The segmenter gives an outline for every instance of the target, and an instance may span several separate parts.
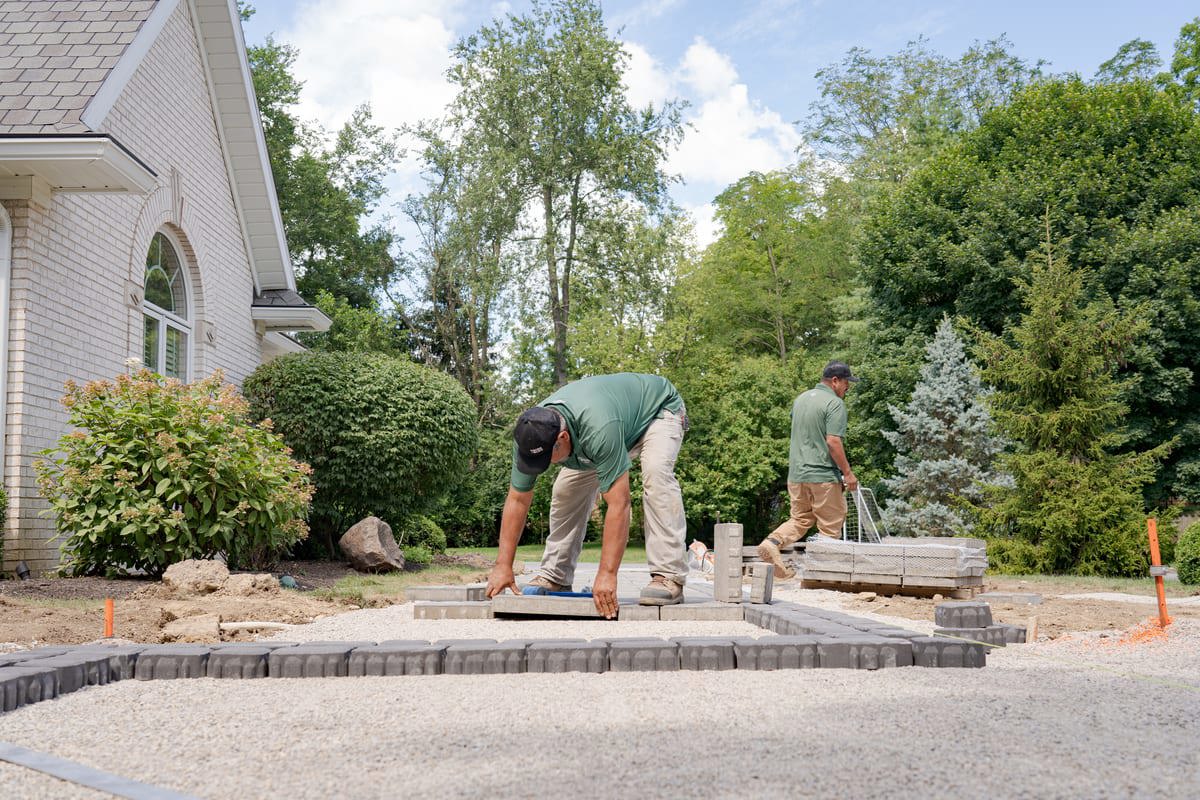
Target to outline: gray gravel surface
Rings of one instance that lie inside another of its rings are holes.
[[[112,794],[84,788],[26,768],[0,761],[0,797],[27,800],[111,800]],[[4,720],[0,717],[0,730]]]
[[[1094,637],[995,650],[983,670],[800,671],[467,676],[292,680],[124,682],[83,691],[0,716],[0,738],[145,782],[210,798],[443,797],[517,796],[780,797],[931,798],[961,796],[1063,798],[1190,797],[1200,783],[1200,622],[1177,622],[1168,641],[1132,647],[1109,645]],[[324,619],[285,638],[418,638],[575,636],[744,632],[743,624],[562,622],[414,621],[405,606]],[[0,771],[1,796],[36,797],[50,779],[11,769]],[[797,598],[815,605],[836,605],[836,598],[805,592]],[[908,620],[871,616],[915,628]],[[67,792],[46,796],[91,797]]]

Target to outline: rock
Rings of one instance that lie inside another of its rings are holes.
[[[942,601],[944,598],[942,594],[938,593],[939,594],[934,594],[932,598],[935,602],[940,601]]]
[[[183,617],[167,623],[162,630],[163,641],[167,643],[176,642],[199,643],[211,643],[220,641],[220,619],[218,615],[212,614],[202,614],[193,616]]]
[[[229,576],[222,589],[222,593],[237,596],[249,596],[278,593],[280,589],[279,581],[269,574],[236,574]]]
[[[378,517],[370,516],[358,522],[343,534],[339,541],[339,546],[352,567],[361,572],[383,572],[403,569],[405,563],[403,554],[396,542],[389,525]]]
[[[162,582],[167,589],[177,596],[189,596],[209,594],[222,588],[229,576],[228,568],[222,563],[212,560],[200,560],[195,559],[178,562],[168,567],[162,577]]]
[[[857,597],[861,600],[868,602],[874,602],[877,598],[877,594],[874,592],[865,591],[858,593]]]

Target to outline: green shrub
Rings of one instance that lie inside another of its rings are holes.
[[[1189,526],[1176,545],[1175,554],[1175,562],[1180,581],[1185,584],[1194,585],[1200,584],[1200,521]]]
[[[410,515],[393,527],[394,536],[402,547],[426,547],[435,552],[443,552],[447,545],[447,537],[442,528],[432,519],[423,515]]]
[[[1010,537],[992,537],[987,539],[988,573],[993,574],[1036,574],[1045,571],[1048,559],[1042,548],[1022,538]]]
[[[405,559],[406,567],[419,566],[427,566],[433,561],[433,553],[429,547],[422,545],[407,547],[402,548]]]
[[[64,569],[73,574],[113,573],[135,567],[156,575],[176,561],[225,553],[231,565],[261,568],[308,534],[304,519],[312,493],[308,466],[293,460],[280,437],[271,432],[270,423],[252,424],[247,405],[232,385],[222,384],[221,373],[189,385],[145,371],[79,387],[69,382],[63,401],[75,430],[60,439],[57,450],[45,450],[36,465],[39,487],[54,513],[67,562]]]
[[[297,457],[312,465],[316,490],[310,522],[315,533],[321,533],[332,556],[335,537],[364,516],[376,515],[395,527],[399,521],[434,508],[449,486],[466,471],[478,438],[474,404],[457,382],[443,373],[397,358],[379,354],[339,352],[290,354],[263,365],[245,381],[244,391],[256,418],[270,418]]]
[[[513,440],[510,427],[489,428],[480,431],[479,443],[470,465],[449,488],[436,509],[431,509],[428,514],[445,532],[448,545],[452,547],[486,547],[496,545],[498,541],[499,523],[509,486]]]

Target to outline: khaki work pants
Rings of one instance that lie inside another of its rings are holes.
[[[790,517],[770,534],[770,538],[778,542],[782,546],[790,545],[804,538],[815,524],[820,534],[827,537],[840,539],[847,512],[844,490],[839,481],[820,483],[788,483],[790,502]]]
[[[643,509],[647,562],[651,573],[663,575],[683,586],[688,570],[685,557],[686,525],[681,489],[674,473],[675,465],[686,429],[686,411],[676,413],[664,410],[629,452],[630,459],[640,459],[643,483]],[[584,542],[588,520],[596,504],[599,491],[599,479],[596,470],[577,470],[563,468],[558,475],[553,486],[549,523],[550,529],[538,575],[559,584],[573,586],[575,568]]]

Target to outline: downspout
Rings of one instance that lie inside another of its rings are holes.
[[[10,301],[11,287],[12,255],[13,230],[10,216],[4,206],[0,203],[0,486],[7,492],[6,480],[7,476],[7,430],[8,426],[7,405],[9,366]],[[1,546],[7,520],[0,518],[0,544]]]

